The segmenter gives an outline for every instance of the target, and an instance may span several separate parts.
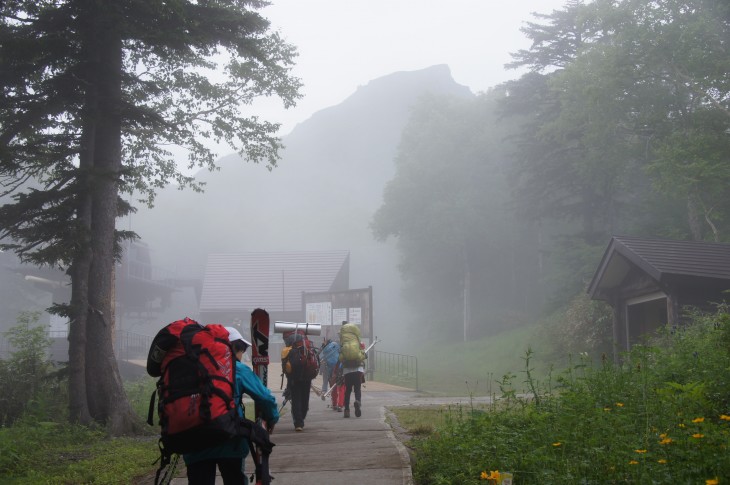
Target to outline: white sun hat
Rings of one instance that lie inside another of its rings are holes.
[[[248,347],[251,347],[251,343],[241,335],[239,331],[235,328],[233,327],[227,326],[224,328],[228,331],[229,335],[229,340],[232,342],[236,340],[240,340],[244,342]]]

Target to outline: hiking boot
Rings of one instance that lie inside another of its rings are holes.
[[[325,398],[324,393],[322,393],[321,398],[322,401],[325,401],[326,397]]]
[[[303,427],[299,426],[297,427],[295,427],[295,432],[301,432],[303,431]]]
[[[345,418],[349,418],[350,416],[350,412],[349,408],[345,408],[343,417]]]
[[[361,405],[360,401],[356,400],[355,402],[354,400],[355,415],[356,417],[360,417],[361,415]]]

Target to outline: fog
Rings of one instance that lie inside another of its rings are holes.
[[[383,188],[395,173],[393,159],[411,107],[424,92],[467,97],[520,74],[502,69],[512,51],[529,46],[519,29],[534,11],[548,12],[563,5],[561,1],[521,0],[498,6],[471,0],[459,0],[450,4],[404,0],[358,4],[327,0],[306,3],[284,0],[274,2],[262,12],[277,31],[300,51],[294,73],[304,81],[303,96],[295,109],[284,110],[276,100],[264,100],[250,108],[258,116],[281,124],[285,148],[278,167],[269,172],[265,167],[244,163],[234,154],[219,159],[220,171],[194,174],[207,184],[203,194],[169,188],[160,191],[152,210],[135,203],[140,211],[118,222],[120,228],[135,231],[149,248],[156,277],[201,280],[208,254],[229,252],[350,250],[350,288],[373,287],[374,329],[388,350],[396,350],[408,338],[405,324],[412,311],[404,305],[395,241],[375,242],[369,227],[374,212],[381,206]],[[120,328],[151,335],[169,321],[186,316],[198,317],[197,297],[192,287],[184,286],[175,293],[170,306],[137,315],[117,314]],[[52,303],[50,295],[25,283],[17,274],[7,281],[14,289],[22,285],[25,305],[43,309]],[[18,263],[5,253],[8,267]],[[7,310],[17,311],[16,305],[5,305]],[[215,147],[224,155],[226,147]]]
[[[142,209],[119,225],[136,232],[149,247],[153,266],[175,273],[179,277],[202,278],[207,255],[213,253],[334,250],[350,250],[350,288],[373,287],[374,333],[384,340],[384,347],[397,349],[397,342],[405,338],[403,321],[408,318],[408,310],[402,305],[400,276],[397,269],[398,260],[393,241],[383,243],[374,241],[369,225],[373,214],[382,203],[382,189],[394,173],[393,158],[411,106],[424,93],[438,93],[466,97],[472,96],[469,89],[454,82],[446,65],[416,71],[395,73],[372,81],[359,89],[339,105],[316,113],[283,139],[285,146],[279,166],[270,172],[264,166],[244,163],[236,154],[220,159],[220,171],[198,173],[197,178],[207,184],[203,194],[169,188],[161,192],[153,209]],[[179,318],[191,310],[191,291],[177,292],[172,306],[159,317],[163,321],[129,322],[138,331],[149,333],[169,319]]]

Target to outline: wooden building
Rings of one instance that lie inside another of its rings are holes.
[[[282,337],[273,333],[273,323],[277,320],[295,322],[305,322],[306,315],[303,306],[303,294],[310,292],[335,292],[349,290],[349,272],[350,252],[345,250],[325,251],[257,252],[211,254],[208,259],[204,276],[199,312],[201,323],[218,323],[239,327],[243,335],[249,335],[250,315],[255,308],[263,308],[269,313],[272,324],[272,333],[270,355],[277,355],[277,349]]]
[[[674,326],[683,323],[683,308],[691,307],[713,311],[717,302],[730,301],[730,250],[730,244],[643,238],[624,236],[614,236],[611,240],[588,287],[588,293],[592,299],[607,301],[613,308],[613,335],[617,353],[627,350],[645,335],[667,324]]]

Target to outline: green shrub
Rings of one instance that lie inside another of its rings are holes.
[[[617,365],[607,360],[593,361],[585,355],[556,378],[554,388],[539,389],[527,379],[527,388],[538,389],[539,399],[520,397],[520,393],[508,391],[501,405],[487,413],[455,413],[426,437],[414,438],[411,443],[415,449],[414,477],[419,485],[485,483],[480,477],[496,470],[512,472],[519,485],[576,483],[587,484],[625,483],[699,483],[730,475],[730,388],[728,382],[730,366],[729,327],[730,318],[726,308],[721,308],[716,315],[693,315],[693,324],[680,330],[666,331],[650,345],[637,346]],[[514,378],[508,376],[500,386],[508,386]]]
[[[13,349],[8,359],[0,361],[0,422],[0,426],[10,426],[24,415],[29,414],[41,420],[56,419],[65,415],[65,386],[48,357],[50,342],[44,327],[36,325],[40,314],[27,312],[19,314],[18,325],[8,330],[6,336]]]

